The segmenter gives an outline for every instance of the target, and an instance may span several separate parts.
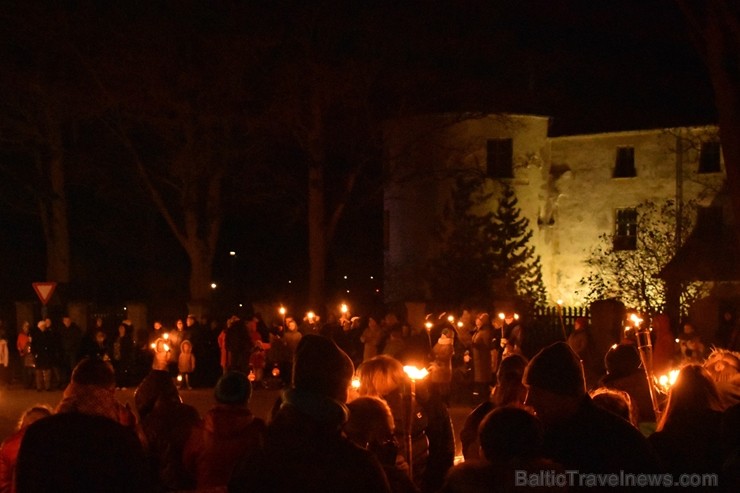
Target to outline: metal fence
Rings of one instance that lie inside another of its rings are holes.
[[[567,338],[573,330],[575,320],[580,317],[583,317],[590,321],[590,312],[588,308],[584,307],[575,307],[555,306],[535,310],[531,315],[531,319],[526,322],[526,335],[523,342],[523,350],[526,355],[532,357],[539,349],[556,341],[561,341]]]

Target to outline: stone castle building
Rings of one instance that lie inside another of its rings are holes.
[[[578,282],[586,273],[585,258],[603,233],[615,233],[615,247],[633,249],[637,235],[635,206],[647,200],[660,201],[667,199],[696,200],[699,206],[712,205],[724,182],[725,174],[716,127],[701,127],[641,130],[553,137],[548,135],[549,118],[544,116],[512,115],[442,114],[391,121],[386,125],[384,153],[386,180],[384,203],[385,290],[386,301],[423,300],[429,294],[422,280],[429,260],[440,252],[434,232],[438,226],[456,174],[463,170],[476,170],[490,178],[492,186],[505,180],[513,186],[523,215],[528,218],[534,234],[531,241],[541,258],[545,285],[552,304],[558,299],[570,306],[577,306],[584,301],[578,293]]]

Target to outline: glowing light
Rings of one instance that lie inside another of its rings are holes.
[[[306,315],[307,320],[311,323],[313,322],[316,316],[314,312],[312,311],[308,311]]]
[[[558,306],[562,306],[563,305],[563,301],[562,299],[558,299],[556,302],[556,303]]]
[[[425,321],[425,326],[427,330],[431,330],[432,326],[433,328],[433,323],[431,321],[427,321],[426,323]]]
[[[354,389],[359,389],[360,385],[360,381],[359,378],[356,377],[351,380],[351,387]]]
[[[278,310],[280,314],[284,316],[286,313],[286,308],[284,306],[280,306],[279,310]]]
[[[671,386],[675,384],[680,370],[676,369],[668,371],[668,374],[661,375],[658,379],[659,385],[665,390],[669,390]]]
[[[639,317],[639,316],[635,314],[631,314],[629,318],[633,323],[636,329],[643,321],[643,319]]]
[[[156,343],[153,343],[150,345],[152,349],[156,349]]]
[[[167,340],[169,339],[169,333],[164,333],[163,336],[164,339]]]
[[[178,375],[177,377],[177,381],[180,382],[182,382],[183,378],[182,379],[182,375]]]
[[[278,367],[274,367],[271,372],[273,377],[279,377],[280,373],[280,369]]]
[[[612,345],[611,348],[612,350],[617,348],[618,347],[618,343],[617,345],[616,343]]]
[[[234,256],[236,256],[236,252],[235,251],[231,251],[230,250],[229,255],[233,257]]]
[[[457,324],[458,327],[461,328],[465,325],[464,324],[462,321],[458,321]]]
[[[675,341],[675,343],[679,343],[680,342],[678,338],[676,338]]]
[[[519,315],[516,313],[514,313],[514,318],[515,320],[519,320]]]
[[[404,370],[409,377],[410,378],[415,381],[418,380],[423,380],[429,373],[427,369],[425,368],[420,369],[414,366],[408,365],[403,367]]]
[[[349,276],[345,275],[343,277],[345,280],[349,278],[347,277]]]
[[[370,276],[370,279],[373,280],[374,280],[374,276]]]
[[[505,318],[505,314],[502,312],[498,314],[498,318],[501,320],[504,320]]]
[[[340,310],[342,314],[346,314],[349,310],[348,304],[342,303],[340,307]]]
[[[170,351],[170,348],[168,344],[164,344],[163,346],[165,351]]]
[[[210,287],[213,289],[216,289],[217,288],[217,284],[215,283],[211,283]]]
[[[455,319],[454,320],[454,316],[451,315],[447,317],[448,322],[453,323],[454,323]]]

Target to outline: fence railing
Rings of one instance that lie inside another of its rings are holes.
[[[532,319],[527,324],[527,328],[523,350],[529,357],[542,348],[556,341],[563,341],[573,330],[575,320],[580,317],[583,317],[590,321],[590,313],[588,307],[561,307],[555,306],[535,310],[531,315]]]

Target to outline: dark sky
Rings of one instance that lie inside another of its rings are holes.
[[[715,112],[707,74],[693,47],[679,10],[673,0],[473,1],[451,2],[193,2],[129,2],[117,9],[100,2],[68,2],[69,19],[86,19],[79,32],[93,25],[113,37],[125,32],[129,24],[187,39],[190,33],[216,32],[247,33],[251,39],[288,39],[308,26],[313,50],[322,60],[338,64],[365,57],[372,60],[379,80],[374,102],[381,116],[438,111],[504,111],[552,116],[551,135],[713,123]],[[99,278],[93,293],[109,299],[131,296],[143,290],[183,294],[186,281],[183,255],[169,232],[147,205],[135,205],[140,196],[125,189],[103,188],[103,178],[75,185],[72,214],[74,253],[88,278]],[[242,210],[228,216],[215,272],[223,280],[236,278],[253,297],[260,289],[285,296],[294,288],[287,285],[288,278],[304,279],[307,272],[305,222],[300,218],[300,197],[291,211]],[[382,201],[379,166],[364,177],[340,227],[338,240],[332,251],[331,288],[340,291],[355,286],[343,280],[344,273],[364,279],[362,288],[370,293],[379,282],[382,268]],[[29,283],[43,275],[43,245],[38,218],[0,200],[0,253],[7,261],[0,280],[0,297],[7,301],[33,295]],[[4,54],[23,51],[42,56],[44,39],[24,37],[27,11],[8,9],[2,18]],[[271,88],[271,60],[265,60],[260,69],[263,81],[248,90]],[[171,60],[173,74],[187,78],[190,64]],[[270,155],[290,160],[291,151],[276,143]],[[119,156],[104,159],[112,169],[123,169]],[[232,249],[248,252],[235,261],[227,255]],[[95,33],[82,48],[95,52]],[[254,100],[266,105],[273,92]],[[151,282],[150,273],[159,270],[156,283]],[[162,257],[157,245],[170,254]],[[95,150],[97,161],[105,151]],[[279,56],[292,56],[286,48]]]

